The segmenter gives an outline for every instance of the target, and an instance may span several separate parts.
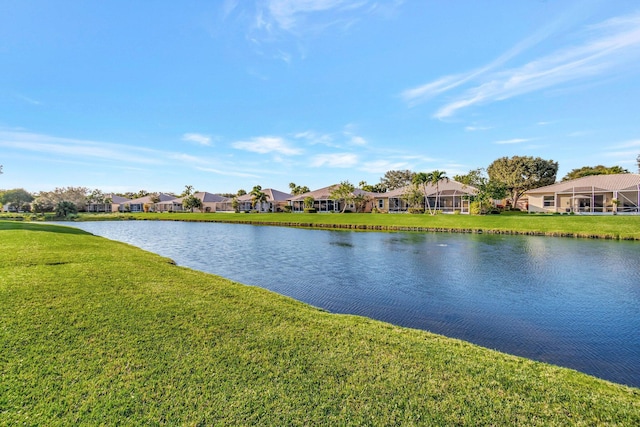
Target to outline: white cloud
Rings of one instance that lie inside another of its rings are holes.
[[[495,141],[494,144],[517,144],[529,141],[531,141],[531,139],[521,138],[515,138],[514,139]]]
[[[333,141],[333,137],[329,134],[320,134],[316,132],[312,131],[306,131],[304,132],[300,132],[294,135],[294,138],[299,139],[304,139],[310,144],[314,145],[319,144],[334,147],[337,145]]]
[[[366,145],[367,143],[366,139],[360,136],[352,136],[351,139],[351,143],[355,145]]]
[[[364,162],[360,169],[372,173],[379,173],[383,174],[391,170],[400,170],[411,169],[411,165],[406,162],[394,162],[387,160],[373,160],[375,161]]]
[[[183,141],[192,142],[194,142],[201,145],[207,146],[211,145],[211,138],[209,135],[205,135],[197,133],[185,133],[182,138]]]
[[[152,164],[161,164],[163,160],[159,158],[161,153],[155,150],[125,145],[58,137],[40,134],[24,132],[0,132],[0,147],[22,150],[36,153],[70,157],[90,158],[95,160],[114,161],[131,163]]]
[[[358,155],[351,153],[335,153],[331,154],[321,154],[314,156],[311,160],[311,167],[323,167],[342,168],[346,168],[355,166],[358,162]]]
[[[476,126],[466,126],[465,129],[465,131],[471,132],[478,131],[490,130],[491,128],[492,127]]]
[[[272,153],[277,153],[288,156],[301,154],[302,150],[288,146],[287,142],[283,138],[268,136],[256,137],[248,141],[238,141],[233,143],[232,146],[237,149],[263,154]]]
[[[622,143],[615,146],[617,148],[623,148],[640,147],[640,139],[636,140],[633,140]]]
[[[231,176],[247,178],[261,178],[260,176],[253,174],[234,171],[224,171],[219,169],[200,167],[196,167],[196,169],[204,172],[208,172],[220,175],[227,176]]]
[[[473,83],[452,101],[440,107],[433,116],[442,119],[453,115],[463,108],[504,100],[520,95],[580,80],[599,77],[606,72],[623,72],[640,59],[640,12],[635,14],[611,19],[589,28],[587,33],[590,37],[577,46],[567,46],[516,68],[500,69],[508,60],[547,37],[551,32],[546,30],[524,41],[485,67],[465,73],[442,77],[430,83],[406,90],[400,95],[411,106],[463,85]]]

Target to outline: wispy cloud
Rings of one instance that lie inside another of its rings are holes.
[[[359,159],[357,155],[353,153],[333,153],[331,154],[321,154],[317,155],[312,158],[310,163],[312,167],[319,167],[342,168],[348,168],[357,165]]]
[[[481,131],[493,129],[491,127],[481,126],[466,126],[465,129],[465,131],[472,132],[477,131]]]
[[[383,174],[391,170],[400,170],[411,169],[412,165],[408,162],[396,161],[397,162],[382,159],[380,160],[375,160],[371,161],[363,162],[360,170],[366,171],[370,173],[378,173]]]
[[[290,147],[286,140],[280,137],[266,136],[261,137],[255,137],[248,141],[238,141],[233,143],[232,146],[237,149],[263,154],[272,153],[276,153],[289,156],[302,154],[302,150],[294,147]]]
[[[625,148],[640,147],[640,139],[636,139],[638,140],[632,140],[621,143],[616,145],[614,148]]]
[[[196,169],[204,172],[208,172],[213,173],[219,175],[227,176],[231,176],[247,178],[262,178],[258,175],[253,174],[234,171],[226,171],[218,169],[203,167],[196,167]]]
[[[212,141],[212,139],[210,135],[206,135],[197,133],[185,133],[182,138],[183,141],[192,142],[205,146],[210,146]]]
[[[529,141],[533,140],[532,139],[520,138],[513,138],[515,139],[504,140],[494,141],[494,144],[517,144]]]
[[[0,146],[17,150],[75,158],[90,158],[96,160],[102,160],[146,164],[157,164],[162,163],[158,151],[139,147],[134,147],[125,145],[92,141],[58,137],[40,134],[24,132],[0,132]]]
[[[19,94],[15,96],[17,97],[17,98],[31,105],[38,106],[44,105],[43,104],[42,102],[32,98],[28,97],[24,95]]]
[[[318,144],[333,147],[337,146],[334,142],[334,137],[330,134],[325,134],[319,133],[312,131],[307,131],[303,132],[295,133],[294,138],[306,140],[309,144],[314,145]]]
[[[462,109],[477,105],[500,101],[524,94],[590,78],[597,78],[605,73],[616,72],[624,72],[629,64],[636,62],[640,59],[640,12],[630,15],[611,19],[590,27],[584,32],[587,36],[583,43],[576,46],[568,46],[515,68],[501,69],[504,64],[521,52],[543,40],[551,31],[545,31],[524,41],[485,67],[463,74],[446,76],[421,86],[404,91],[401,95],[409,105],[414,105],[464,85],[465,89],[452,101],[440,107],[433,116],[440,119],[452,116]]]

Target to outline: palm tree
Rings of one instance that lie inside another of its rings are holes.
[[[433,214],[429,203],[428,202],[427,192],[426,188],[427,184],[431,182],[431,174],[429,173],[419,172],[414,175],[412,179],[413,184],[417,186],[422,186],[422,190],[424,194],[425,206],[429,211],[430,214]],[[426,213],[426,208],[425,211]]]
[[[445,171],[436,170],[426,175],[430,176],[429,177],[429,181],[431,184],[436,186],[436,198],[435,209],[437,210],[439,207],[439,182],[444,181],[449,182],[449,178],[446,175]]]
[[[269,197],[266,193],[262,192],[262,190],[261,186],[257,185],[255,186],[254,186],[251,192],[253,208],[255,209],[257,204],[261,207],[257,210],[262,210],[262,204],[266,202],[267,201]]]

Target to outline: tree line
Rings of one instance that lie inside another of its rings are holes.
[[[454,175],[452,179],[465,185],[474,187],[477,191],[475,195],[468,197],[479,211],[486,210],[492,201],[506,199],[515,207],[523,194],[530,190],[555,183],[558,166],[557,162],[529,156],[514,156],[497,158],[486,168],[478,168],[461,175]],[[450,180],[445,171],[417,172],[409,170],[390,170],[385,173],[376,184],[369,184],[362,180],[357,187],[347,181],[342,182],[331,190],[331,197],[335,200],[343,202],[343,212],[347,205],[356,205],[357,210],[366,203],[366,197],[356,189],[368,192],[382,193],[406,187],[403,198],[411,207],[421,207],[432,214],[439,207],[439,183]],[[112,203],[111,196],[97,189],[91,190],[85,187],[56,188],[52,191],[32,194],[21,188],[8,190],[0,190],[0,203],[5,205],[9,204],[19,211],[29,210],[36,213],[53,212],[59,213],[63,216],[83,210],[89,203],[108,204]],[[602,165],[574,168],[561,179],[564,181],[592,175],[630,173],[627,169],[617,166],[607,167]],[[268,201],[268,197],[262,190],[261,186],[255,185],[249,194],[241,188],[236,194],[220,194],[233,199],[234,209],[238,206],[237,197],[250,194],[253,208]],[[202,208],[202,200],[195,196],[195,192],[192,185],[186,185],[184,192],[176,197],[182,197],[183,208],[192,210]],[[158,194],[142,190],[136,192],[115,193],[113,194],[130,199],[151,196],[151,201],[159,201]],[[309,187],[298,185],[291,181],[289,187],[291,194],[298,195],[310,192]],[[435,206],[431,205],[429,200],[424,196],[427,184],[436,187]],[[304,204],[313,206],[313,200],[306,200]],[[640,174],[640,154],[637,159]],[[0,165],[0,174],[4,173]]]

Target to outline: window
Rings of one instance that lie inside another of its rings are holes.
[[[378,199],[378,207],[379,209],[383,209],[384,207],[384,200],[382,199]]]
[[[543,206],[546,207],[554,207],[555,205],[555,197],[553,196],[544,196],[543,199]]]

